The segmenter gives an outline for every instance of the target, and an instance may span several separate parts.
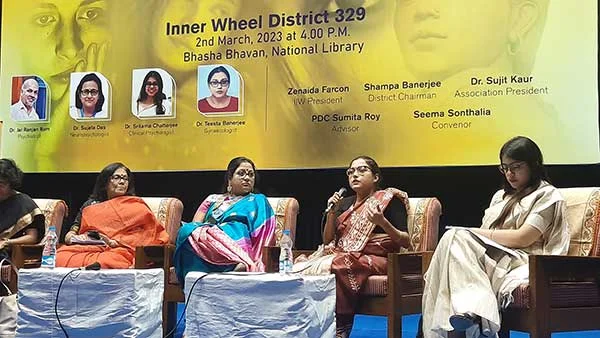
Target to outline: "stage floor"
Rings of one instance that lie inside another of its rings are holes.
[[[387,321],[386,317],[376,316],[357,315],[354,327],[352,332],[350,338],[387,338]],[[416,329],[420,315],[403,316],[403,338],[411,338],[416,336]],[[583,332],[556,333],[551,336],[554,338],[600,338],[600,331],[585,331]],[[518,332],[511,332],[511,338],[525,338],[529,337],[529,334]],[[179,327],[174,338],[182,338],[183,327]],[[179,304],[178,309],[178,319],[183,310],[183,304]]]

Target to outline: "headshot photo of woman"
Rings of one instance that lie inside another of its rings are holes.
[[[169,117],[173,116],[173,105],[172,101],[174,82],[171,76],[165,71],[161,69],[137,69],[133,71],[133,90],[132,111],[135,116],[140,117]],[[139,80],[143,75],[143,80]]]
[[[109,119],[107,89],[109,87],[102,82],[109,83],[100,73],[86,73],[78,82],[77,79],[81,74],[75,73],[71,75],[71,85],[78,83],[74,92],[72,89],[72,102],[70,112],[71,117],[77,120],[88,119]],[[104,78],[102,81],[100,75]]]
[[[206,82],[208,89],[210,95],[198,101],[198,111],[202,113],[220,113],[239,112],[239,101],[237,97],[230,95],[234,93],[229,93],[230,88],[234,91],[239,92],[239,81],[234,81],[230,73],[225,66],[217,66],[210,71],[206,79]],[[202,70],[206,68],[201,66],[198,70],[199,80],[199,97],[201,97],[203,91],[200,85],[200,80],[203,73]],[[236,72],[232,75],[240,78],[236,71],[231,67],[227,67]],[[237,83],[237,89],[234,84]]]

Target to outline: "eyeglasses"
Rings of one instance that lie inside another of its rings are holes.
[[[368,166],[359,166],[355,168],[353,167],[348,168],[346,171],[347,176],[351,176],[354,175],[355,172],[359,174],[357,175],[364,175],[366,172],[371,171],[370,167]]]
[[[95,89],[83,89],[85,90],[81,90],[81,95],[84,96],[90,96],[94,97],[98,95],[99,94],[99,90]]]
[[[123,180],[127,182],[129,180],[127,175],[113,175],[109,178],[112,180],[116,182]]]
[[[247,170],[243,169],[239,169],[239,170],[235,172],[236,176],[243,177],[247,175],[249,178],[253,178],[255,177],[255,173],[253,170],[249,169]]]
[[[220,81],[214,80],[210,81],[209,83],[211,87],[216,88],[220,85],[222,86],[220,87],[228,87],[229,85],[229,80],[225,79],[224,79]]]
[[[145,85],[148,86],[158,86],[158,83],[156,82],[146,82]]]
[[[514,174],[523,169],[526,163],[527,162],[520,161],[518,162],[514,162],[510,164],[501,164],[497,167],[501,173],[505,174],[510,171]]]

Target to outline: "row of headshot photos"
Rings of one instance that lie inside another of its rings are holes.
[[[238,71],[230,65],[203,65],[198,67],[197,111],[205,116],[238,116],[243,114],[241,107],[242,79]],[[176,84],[174,78],[165,70],[158,68],[133,69],[132,80],[131,113],[139,119],[175,118],[175,100]],[[103,74],[96,72],[78,72],[70,74],[70,101],[69,116],[76,121],[111,121],[111,98],[112,88],[110,82]],[[20,122],[50,121],[50,88],[44,79],[36,75],[12,76],[12,89],[10,115],[12,120]]]

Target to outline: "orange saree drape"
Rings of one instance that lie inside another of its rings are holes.
[[[109,238],[117,241],[120,245],[112,249],[108,246],[90,245],[65,245],[57,250],[56,266],[71,267],[79,267],[86,266],[95,262],[99,262],[102,268],[129,268],[134,264],[135,248],[139,246],[167,244],[169,239],[168,234],[142,199],[135,196],[121,196],[99,203],[91,205],[83,209],[80,234],[86,233],[91,230],[95,230]]]

